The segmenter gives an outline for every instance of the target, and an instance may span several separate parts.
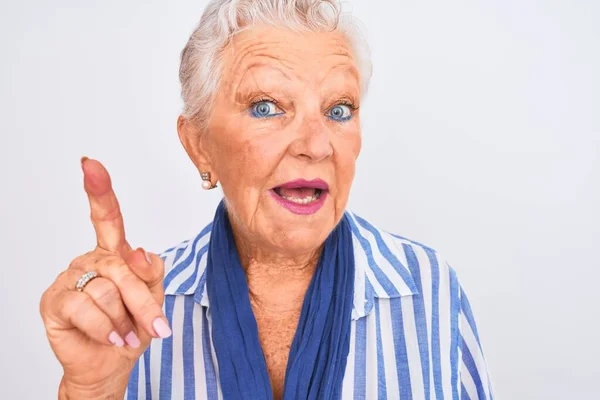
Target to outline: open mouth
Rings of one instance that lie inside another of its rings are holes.
[[[309,181],[302,179],[298,179],[273,188],[270,192],[275,199],[279,204],[293,213],[303,215],[315,214],[325,203],[329,191],[329,187],[327,183],[320,179],[316,179]]]
[[[281,187],[277,187],[272,189],[278,196],[286,200],[300,205],[309,204],[317,201],[322,195],[324,191],[323,189],[313,188],[309,187],[289,188]]]

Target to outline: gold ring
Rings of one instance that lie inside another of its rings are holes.
[[[77,282],[76,286],[76,290],[80,292],[83,291],[84,287],[92,280],[98,276],[97,272],[93,271],[90,271],[85,273],[81,276]]]

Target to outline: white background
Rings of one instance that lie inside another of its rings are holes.
[[[598,251],[600,239],[600,3],[596,0],[547,1],[513,0],[478,2],[354,0],[354,14],[364,22],[373,50],[374,78],[362,115],[364,144],[351,199],[351,208],[377,225],[436,248],[458,272],[473,304],[498,399],[598,399],[599,362],[600,264]],[[130,242],[158,252],[194,235],[212,217],[220,192],[203,193],[197,173],[176,138],[176,119],[181,108],[178,81],[179,53],[204,9],[206,1],[2,1],[0,7],[0,225],[2,262],[0,338],[0,399],[53,399],[62,372],[47,343],[38,310],[40,294],[73,257],[91,249],[95,244],[78,162],[82,154],[102,160],[110,170],[123,209]]]

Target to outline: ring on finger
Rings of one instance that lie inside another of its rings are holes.
[[[77,291],[82,292],[85,287],[91,280],[95,279],[98,275],[96,271],[88,271],[81,276],[77,282],[75,287]]]

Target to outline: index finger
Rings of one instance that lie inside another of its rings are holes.
[[[96,233],[98,247],[114,253],[121,253],[130,249],[125,237],[124,224],[119,204],[115,194],[113,190],[110,176],[105,168],[99,161],[83,157],[81,161],[81,165],[84,175],[84,188],[87,194],[90,206],[91,214],[91,220]]]

